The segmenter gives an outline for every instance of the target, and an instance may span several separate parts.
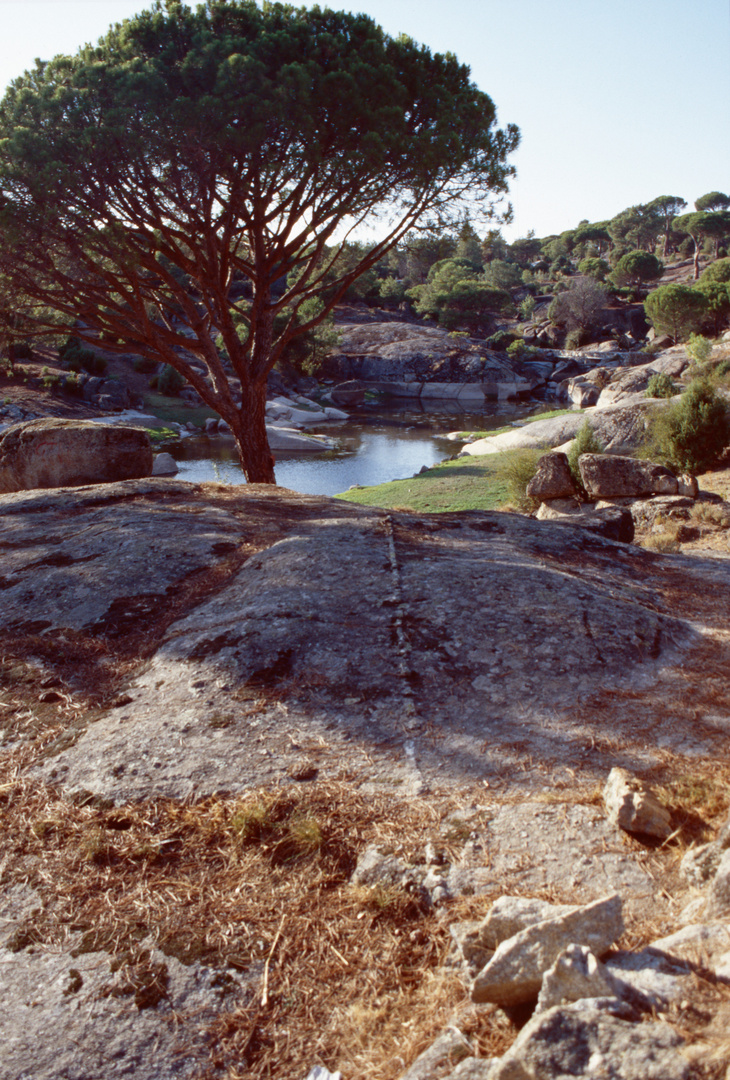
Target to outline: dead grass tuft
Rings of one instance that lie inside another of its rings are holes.
[[[167,970],[150,962],[149,942],[185,963],[196,961],[247,973],[253,990],[242,1006],[218,1017],[211,1029],[211,1067],[226,1068],[229,1079],[306,1075],[317,1062],[356,1080],[394,1080],[467,1002],[462,978],[442,964],[452,944],[447,923],[417,895],[398,889],[365,889],[348,884],[359,853],[367,843],[383,843],[404,854],[403,836],[414,851],[433,836],[444,813],[425,801],[359,794],[346,783],[312,783],[305,788],[263,789],[240,798],[211,798],[186,806],[165,799],[110,809],[75,805],[14,769],[0,783],[0,823],[4,845],[4,882],[29,884],[40,898],[31,924],[17,928],[14,945],[19,950],[39,943],[72,943],[76,952],[107,950],[142,1009],[164,998]],[[473,1020],[475,1048],[506,1048],[516,1032],[496,1015]]]

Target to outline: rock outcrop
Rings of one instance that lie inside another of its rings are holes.
[[[147,432],[134,428],[55,419],[41,419],[11,426],[0,437],[0,493],[40,488],[49,488],[106,483],[149,476],[153,466],[153,456]]]

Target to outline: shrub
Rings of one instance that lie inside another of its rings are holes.
[[[542,356],[542,351],[534,346],[529,345],[522,339],[516,339],[506,347],[506,352],[511,361],[515,362],[524,361]]]
[[[78,373],[83,369],[90,374],[100,375],[106,370],[107,362],[103,357],[98,356],[91,350],[83,347],[77,338],[71,337],[58,350],[59,356],[65,368]]]
[[[177,396],[182,388],[185,384],[185,380],[180,373],[169,365],[165,365],[161,373],[157,376],[156,383],[158,391],[163,395],[172,397]]]
[[[730,442],[730,410],[723,398],[718,395],[709,381],[700,379],[691,383],[685,394],[652,420],[646,447],[651,455],[658,458],[678,471],[702,472],[717,462]]]
[[[515,334],[505,330],[501,330],[496,332],[486,339],[486,345],[491,349],[498,351],[506,351],[509,345],[518,339]]]
[[[528,484],[535,474],[537,469],[537,464],[542,452],[528,449],[504,454],[503,473],[506,479],[511,505],[517,510],[524,513],[529,513],[537,507],[539,501],[527,495],[526,490]]]
[[[566,335],[565,344],[565,349],[570,351],[578,348],[590,342],[590,333],[581,329],[573,329]]]
[[[679,391],[670,377],[665,372],[661,372],[652,375],[649,380],[647,388],[644,395],[649,398],[668,398],[673,396]]]
[[[712,344],[708,339],[699,334],[691,333],[689,339],[687,349],[687,353],[696,364],[704,364],[710,359],[712,352]]]
[[[568,462],[571,474],[578,490],[585,496],[585,492],[578,464],[578,460],[581,455],[589,453],[603,453],[605,448],[593,431],[587,418],[586,418],[577,433],[568,454]]]

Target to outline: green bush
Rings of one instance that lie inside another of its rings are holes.
[[[177,396],[185,384],[185,379],[178,371],[169,365],[165,365],[161,373],[156,379],[156,387],[161,394],[172,397]]]
[[[712,344],[708,339],[699,334],[690,333],[687,349],[687,353],[695,363],[700,365],[704,364],[710,359],[712,351]]]
[[[518,511],[524,513],[530,513],[539,505],[539,501],[527,495],[526,489],[528,484],[536,472],[539,459],[542,455],[542,451],[523,449],[504,454],[501,471],[506,480],[510,504]]]
[[[496,332],[486,339],[485,344],[491,349],[497,351],[506,351],[510,344],[518,339],[516,335],[506,330],[501,330]]]
[[[646,447],[651,456],[657,458],[678,471],[686,471],[694,473],[705,471],[718,461],[730,442],[730,408],[723,398],[718,395],[710,382],[704,379],[698,379],[691,383],[685,394],[652,420]]]
[[[585,491],[578,464],[578,459],[582,454],[595,453],[603,453],[605,448],[595,435],[587,417],[578,431],[567,456],[571,474],[579,492],[585,495]]]
[[[77,372],[83,370],[90,374],[97,375],[103,374],[107,367],[107,361],[102,357],[98,356],[91,350],[83,347],[77,338],[71,337],[57,351],[65,369]]]
[[[525,343],[523,339],[517,339],[507,346],[506,352],[511,361],[515,362],[524,361],[537,358],[542,356],[542,351],[534,346]]]
[[[590,333],[582,329],[573,329],[568,332],[565,341],[565,349],[569,351],[577,349],[586,344],[590,344]]]
[[[649,380],[645,395],[648,398],[668,398],[673,396],[679,392],[672,380],[666,373],[661,372],[652,375]]]

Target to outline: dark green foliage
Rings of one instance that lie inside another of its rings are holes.
[[[637,286],[660,278],[664,271],[663,263],[653,253],[638,249],[624,254],[614,268],[610,276],[613,283],[618,286],[629,285]]]
[[[730,258],[721,258],[716,261],[705,268],[700,277],[700,283],[710,282],[723,283],[730,283]]]
[[[17,360],[22,360],[24,359],[29,360],[33,358],[33,353],[31,345],[27,342],[22,341],[14,343],[14,358]]]
[[[718,335],[727,324],[730,313],[730,283],[709,279],[705,279],[703,275],[693,288],[704,297],[706,304],[706,321],[704,325],[711,334]]]
[[[688,286],[677,284],[669,284],[652,291],[644,302],[645,313],[657,332],[670,335],[675,343],[686,338],[693,331],[699,330],[707,316],[708,306],[706,299],[698,290]]]
[[[517,335],[509,331],[503,330],[499,330],[486,339],[486,343],[489,348],[498,351],[505,351],[514,341],[518,340]]]
[[[0,104],[0,273],[28,298],[36,321],[47,328],[82,311],[87,336],[102,333],[116,351],[143,351],[176,368],[231,427],[248,480],[275,482],[265,426],[266,377],[294,337],[310,332],[314,321],[297,316],[305,301],[321,300],[317,321],[406,236],[427,223],[451,233],[462,223],[464,202],[486,223],[513,172],[506,159],[520,139],[514,125],[497,130],[494,102],[471,82],[469,71],[450,54],[433,54],[404,35],[392,39],[366,15],[248,0],[211,0],[192,9],[179,2],[160,3],[111,29],[99,45],[43,63],[11,85]],[[386,228],[334,282],[330,274],[345,246],[332,240],[380,209]],[[214,341],[219,333],[229,360],[227,369]]]
[[[163,369],[153,382],[156,383],[156,387],[161,394],[172,397],[178,396],[186,381],[181,374],[169,365],[165,365]]]
[[[713,466],[722,456],[730,441],[730,409],[725,399],[718,395],[709,381],[700,379],[692,382],[684,395],[653,419],[646,447],[650,454],[678,471],[701,472]]]
[[[59,356],[65,369],[78,373],[83,370],[91,374],[98,375],[103,374],[107,367],[106,359],[97,355],[93,351],[82,346],[78,339],[72,336],[58,350]]]
[[[596,257],[585,257],[578,265],[578,271],[582,276],[587,277],[599,282],[604,282],[609,270],[609,265],[604,259]]]
[[[678,393],[678,389],[670,378],[664,371],[651,375],[644,395],[649,398],[668,398],[673,396]]]

